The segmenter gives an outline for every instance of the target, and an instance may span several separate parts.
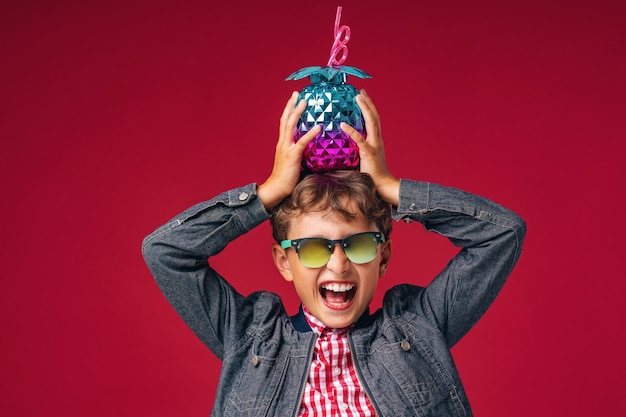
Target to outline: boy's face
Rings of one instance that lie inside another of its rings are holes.
[[[283,249],[276,243],[273,247],[273,255],[276,266],[287,281],[293,282],[297,293],[303,304],[311,313],[328,327],[339,328],[348,326],[356,321],[366,310],[374,295],[379,278],[384,274],[388,266],[391,254],[391,241],[378,245],[376,256],[372,261],[364,264],[355,264],[348,259],[340,245],[336,244],[327,264],[318,268],[309,268],[302,265],[294,248]],[[307,212],[291,219],[287,239],[319,237],[331,240],[342,239],[355,233],[377,231],[375,225],[367,222],[362,214],[348,222],[344,219],[328,212]]]

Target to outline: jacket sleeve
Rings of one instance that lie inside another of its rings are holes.
[[[422,223],[426,230],[435,232],[448,238],[460,251],[425,289],[414,289],[415,293],[405,301],[413,305],[407,307],[414,309],[440,329],[450,347],[457,343],[483,315],[497,296],[520,256],[526,229],[525,222],[515,213],[487,199],[459,190],[430,183],[401,180],[399,205],[394,210],[394,219],[410,222],[414,220]]]
[[[261,223],[269,217],[256,193],[256,185],[251,185],[228,191],[208,201],[193,206],[160,227],[143,240],[142,252],[147,265],[161,290],[170,303],[195,334],[222,360],[224,355],[224,346],[236,343],[252,314],[248,300],[239,294],[209,266],[208,258],[221,252],[228,243]]]

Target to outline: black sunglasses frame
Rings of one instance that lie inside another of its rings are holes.
[[[284,240],[280,242],[281,248],[286,249],[290,247],[294,248],[299,258],[300,252],[300,244],[305,241],[313,240],[326,242],[329,252],[329,259],[333,252],[336,244],[341,244],[341,247],[344,252],[347,247],[346,241],[353,237],[367,234],[373,236],[377,242],[377,244],[384,244],[386,240],[384,234],[381,232],[362,232],[360,233],[353,234],[341,239],[333,240],[322,238],[302,238],[290,240]],[[349,260],[351,258],[346,254]]]

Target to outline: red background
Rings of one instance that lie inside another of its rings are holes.
[[[298,68],[327,63],[337,0],[260,2],[120,0],[84,1],[4,2],[0,9],[0,138],[1,209],[0,316],[0,413],[4,416],[208,416],[219,372],[219,363],[172,311],[153,282],[139,253],[142,237],[186,207],[234,186],[263,181],[270,172],[280,113],[291,91],[305,85],[283,79]],[[623,1],[344,1],[343,22],[352,28],[347,64],[369,71],[375,78],[352,83],[368,90],[380,110],[390,167],[397,176],[440,182],[485,195],[519,212],[527,220],[529,232],[522,260],[491,311],[453,351],[477,416],[563,416],[624,415],[625,317],[623,257],[625,186],[626,7]],[[298,306],[294,291],[280,277],[271,263],[269,226],[265,224],[229,246],[214,264],[244,293],[263,288],[282,293],[291,312]],[[454,252],[448,242],[414,225],[398,224],[394,233],[394,259],[388,275],[380,282],[380,293],[397,282],[427,283]]]

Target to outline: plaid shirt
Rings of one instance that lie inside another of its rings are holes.
[[[314,333],[318,336],[315,347],[308,380],[306,384],[299,416],[327,416],[332,417],[375,416],[375,411],[365,392],[359,383],[354,366],[348,342],[347,333],[351,327],[337,329],[329,328],[316,318],[304,307],[304,314]]]

